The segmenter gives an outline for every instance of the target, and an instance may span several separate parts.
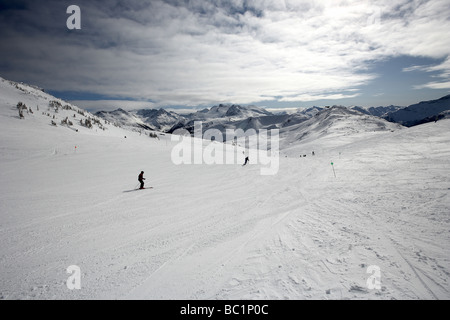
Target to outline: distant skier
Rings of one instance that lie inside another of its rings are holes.
[[[313,150],[312,152],[312,156],[315,156],[315,152]]]
[[[245,159],[245,164],[244,162],[243,166],[247,165],[248,162],[249,164],[249,158],[248,155]]]
[[[144,182],[145,178],[143,177],[144,173],[144,171],[143,171],[139,174],[138,178],[138,182],[139,181],[141,185],[140,184],[140,189],[144,189]]]

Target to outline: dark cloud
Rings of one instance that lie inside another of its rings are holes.
[[[29,82],[56,92],[93,92],[103,97],[132,98],[139,100],[151,100],[162,105],[189,105],[213,103],[224,101],[247,103],[264,100],[311,100],[317,97],[344,97],[348,91],[367,84],[376,76],[367,71],[367,62],[403,55],[445,58],[449,53],[447,35],[450,30],[446,0],[437,0],[411,3],[405,0],[368,2],[348,1],[327,1],[318,3],[314,1],[198,0],[118,0],[98,1],[76,0],[82,12],[82,30],[70,30],[66,29],[67,7],[73,3],[59,0],[37,1],[0,1],[0,76],[13,80]],[[448,75],[448,64],[442,64],[440,71]],[[359,92],[351,91],[351,96],[356,96]]]
[[[28,7],[28,1],[22,0],[3,0],[1,1],[0,2],[0,12],[4,11],[13,10],[26,10]]]

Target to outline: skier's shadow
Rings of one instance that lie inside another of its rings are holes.
[[[123,193],[127,193],[139,191],[142,189],[133,189],[131,190],[123,191]],[[152,187],[148,187],[143,189],[141,190],[149,190],[154,188]]]
[[[123,191],[123,193],[127,193],[139,191],[139,189],[135,189],[131,190]]]

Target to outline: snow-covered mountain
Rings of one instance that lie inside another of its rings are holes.
[[[122,109],[118,109],[110,112],[103,111],[97,112],[95,115],[111,122],[116,123],[123,127],[130,128],[141,128],[149,130],[166,131],[179,121],[184,118],[180,115],[173,112],[169,112],[163,109],[155,110],[157,109],[147,109],[127,111]]]
[[[292,114],[283,114],[277,115],[271,114],[267,115],[246,117],[232,118],[210,118],[207,120],[196,119],[193,115],[193,119],[189,121],[180,121],[167,132],[172,133],[178,129],[184,129],[192,133],[194,132],[194,123],[197,121],[202,121],[202,127],[203,131],[211,129],[216,129],[224,133],[228,129],[232,130],[241,129],[245,131],[252,129],[256,130],[265,129],[278,129],[300,123],[310,118],[309,117],[300,113],[296,113]]]
[[[143,127],[166,132],[172,132],[178,128],[188,128],[193,127],[195,121],[203,121],[209,126],[221,124],[243,120],[252,117],[268,116],[273,114],[261,108],[254,106],[226,105],[221,104],[211,108],[207,108],[193,113],[182,115],[172,111],[167,111],[163,109],[149,109],[125,111],[120,109],[110,112],[101,111],[96,113],[96,115],[110,121],[118,123],[123,126],[128,127]]]
[[[149,130],[155,130],[155,128],[151,127],[147,124],[139,117],[128,111],[119,108],[119,109],[109,112],[102,111],[95,113],[95,115],[117,125],[124,127],[131,128],[141,128]]]
[[[407,126],[411,126],[445,118],[444,111],[449,109],[450,95],[438,100],[423,102],[406,108],[392,105],[391,106],[367,107],[355,106],[347,107],[343,106],[300,108],[294,113],[284,113],[274,114],[260,107],[253,106],[227,105],[221,104],[192,113],[182,115],[161,109],[126,111],[120,109],[112,112],[97,112],[97,116],[130,128],[137,127],[172,133],[178,129],[184,129],[193,133],[195,121],[202,121],[204,130],[212,128],[222,131],[239,128],[246,130],[251,129],[260,129],[283,128],[298,124],[313,117],[324,110],[337,107],[359,112],[359,115],[363,114],[385,119],[392,122]]]
[[[262,108],[254,106],[242,106],[233,104],[231,105],[220,104],[211,108],[202,110],[185,116],[190,120],[207,120],[212,121],[216,120],[225,119],[229,121],[233,121],[240,120],[252,117],[256,117],[273,115],[272,113]]]
[[[301,143],[312,142],[321,138],[332,139],[350,137],[352,141],[356,136],[375,132],[384,132],[388,131],[393,132],[402,129],[401,125],[392,123],[380,118],[341,106],[334,106],[322,110],[307,120],[295,125],[287,127],[280,131],[280,135],[284,138],[283,142],[282,149],[289,149],[291,145],[297,146]]]
[[[71,139],[77,140],[76,136],[91,136],[93,135],[104,136],[124,137],[135,131],[148,136],[153,129],[129,112],[121,109],[111,112],[102,112],[93,114],[77,106],[46,93],[43,89],[22,83],[18,83],[0,78],[0,103],[4,117],[8,117],[12,120],[17,119],[23,120],[17,124],[26,127],[30,126],[30,131],[35,131],[38,136],[42,132],[56,132],[57,140],[67,132],[74,135]],[[76,144],[70,147],[66,144],[63,148],[59,143],[56,142],[52,152],[56,153],[62,150],[69,151],[74,151]],[[39,147],[43,141],[36,141],[34,146]],[[152,138],[155,134],[152,131]]]
[[[171,128],[174,124],[178,122],[182,116],[174,112],[167,111],[163,109],[156,110],[154,109],[146,109],[142,110],[139,110],[135,113],[147,124],[159,131],[166,131]]]
[[[391,123],[383,119],[345,107],[339,106],[324,108],[314,108],[303,110],[293,114],[275,115],[271,115],[256,117],[250,117],[243,120],[235,121],[210,121],[203,123],[203,131],[210,129],[216,129],[220,131],[225,135],[227,129],[235,130],[240,129],[246,131],[250,129],[258,130],[263,129],[279,129],[282,136],[289,137],[286,141],[289,144],[303,140],[306,136],[316,139],[324,135],[351,135],[365,132],[388,131],[393,131],[401,129],[401,125]],[[180,128],[188,130],[191,134],[194,133],[194,120],[187,123],[179,123],[177,127],[172,128],[170,132]]]
[[[409,127],[428,122],[434,121],[445,118],[448,113],[447,111],[450,110],[450,95],[446,96],[436,100],[426,101],[421,102],[393,112],[391,112],[385,115],[384,118],[392,122],[396,122]]]
[[[383,117],[389,113],[394,112],[405,107],[391,105],[391,106],[384,107],[386,106],[373,107],[353,106],[348,107],[349,109],[358,111],[368,115],[370,115],[378,117]],[[308,116],[308,117],[312,117],[313,116],[324,109],[329,108],[331,107],[311,107],[313,108],[308,108],[300,109],[298,112]],[[332,106],[335,107],[337,106]]]
[[[238,127],[252,127],[249,123],[253,123],[253,126],[256,130],[265,127],[259,124],[259,119],[266,117],[278,117],[263,108],[253,106],[227,105],[221,104],[210,108],[206,108],[197,112],[185,115],[169,130],[166,132],[171,133],[178,129],[185,129],[192,133],[194,129],[194,123],[200,120],[203,124],[203,129],[205,130],[213,128],[221,130],[232,129]]]
[[[450,299],[449,219],[450,197],[450,177],[448,173],[450,154],[450,119],[401,129],[395,124],[340,107],[325,109],[305,121],[282,127],[283,132],[280,138],[279,169],[275,176],[262,176],[259,171],[265,164],[252,157],[249,165],[242,167],[245,149],[228,145],[220,151],[236,162],[228,165],[217,164],[179,165],[172,162],[173,151],[181,145],[190,151],[192,141],[172,142],[169,133],[152,140],[143,133],[118,127],[79,108],[29,86],[0,79],[0,262],[0,299],[88,299],[247,300],[364,299],[391,300]],[[266,126],[272,123],[285,123],[289,118],[272,119],[264,116],[241,121],[241,125]],[[81,290],[70,290],[67,285],[73,274],[66,272],[70,266],[78,267],[81,274]],[[137,190],[137,174],[145,170],[146,186],[154,186],[152,190]],[[203,146],[222,146],[204,141]]]
[[[405,107],[391,105],[386,107],[382,106],[376,107],[370,107],[352,106],[351,109],[359,111],[363,113],[383,118],[389,114],[397,111]]]
[[[308,118],[312,117],[325,108],[323,107],[318,107],[314,106],[316,107],[306,108],[301,108],[297,113],[307,116]]]
[[[217,129],[223,132],[227,129],[243,129],[244,131],[250,129],[280,129],[282,132],[285,128],[297,125],[304,122],[309,119],[316,119],[314,121],[321,121],[321,118],[315,116],[321,113],[327,113],[327,110],[340,110],[341,113],[346,113],[362,119],[370,119],[367,128],[372,131],[372,126],[375,122],[380,124],[380,128],[384,128],[388,130],[399,127],[387,124],[385,120],[380,117],[390,112],[398,110],[402,107],[395,106],[383,107],[370,107],[366,108],[360,107],[354,107],[335,106],[331,107],[321,107],[301,108],[295,113],[268,114],[264,113],[252,113],[250,117],[244,118],[250,114],[246,113],[242,114],[243,119],[238,119],[228,118],[224,116],[225,112],[219,113],[216,108],[211,114],[206,110],[189,115],[190,121],[185,119],[181,120],[167,132],[171,133],[180,128],[185,129],[193,133],[195,121],[203,121],[203,130],[212,129]],[[296,130],[297,126],[289,130]],[[209,114],[205,117],[203,114]]]
[[[0,78],[0,103],[2,106],[4,114],[8,114],[12,119],[17,118],[21,119],[24,124],[37,128],[50,126],[57,131],[61,130],[79,133],[92,132],[102,132],[107,130],[114,125],[107,122],[79,107],[57,98],[47,93],[42,89],[22,83],[18,83]]]

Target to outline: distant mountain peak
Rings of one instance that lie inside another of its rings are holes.
[[[390,113],[383,117],[389,121],[399,123],[405,126],[409,127],[428,122],[435,121],[442,118],[442,114],[450,110],[450,94],[436,100],[424,101]]]

